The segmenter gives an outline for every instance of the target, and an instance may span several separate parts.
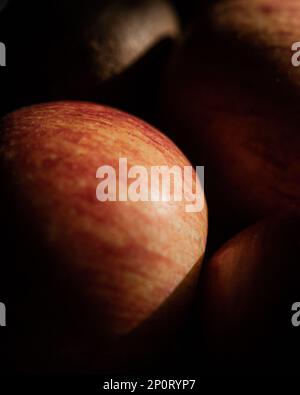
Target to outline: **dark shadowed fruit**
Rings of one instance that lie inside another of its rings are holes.
[[[52,100],[70,99],[99,101],[143,115],[154,112],[162,71],[171,47],[180,30],[176,13],[169,0],[91,0],[87,2],[82,0],[44,1],[42,5],[32,1],[17,4],[10,8],[11,12],[5,16],[5,33],[8,37],[8,44],[10,48],[10,79],[15,92],[12,98],[13,106],[17,106]],[[22,39],[16,36],[15,28],[16,24],[22,32]]]
[[[211,367],[224,373],[236,374],[237,372],[247,374],[279,372],[282,374],[295,372],[298,368],[297,359],[299,355],[299,330],[292,325],[292,318],[295,313],[292,309],[293,304],[300,301],[300,293],[299,282],[300,275],[299,256],[299,236],[300,226],[299,215],[290,214],[261,222],[247,229],[225,244],[206,265],[202,278],[200,322],[204,336],[203,345],[210,357]]]
[[[206,190],[212,221],[217,222],[225,228],[229,225],[235,230],[273,213],[298,206],[300,196],[299,181],[300,169],[299,152],[300,144],[299,123],[300,69],[291,65],[291,44],[299,40],[300,28],[298,22],[300,14],[300,3],[296,0],[255,0],[251,1],[233,0],[220,0],[207,9],[175,54],[167,74],[164,95],[164,116],[170,134],[194,162],[206,165]]]

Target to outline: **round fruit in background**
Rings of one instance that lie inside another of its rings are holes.
[[[0,12],[5,8],[8,2],[8,0],[0,0]]]
[[[298,214],[288,214],[261,222],[247,229],[225,244],[206,265],[203,272],[200,303],[201,307],[200,321],[203,337],[202,352],[205,348],[210,360],[210,366],[220,372],[233,374],[240,373],[249,374],[278,372],[282,374],[286,372],[291,374],[298,366],[296,360],[299,354],[299,331],[293,324],[293,317],[296,313],[293,309],[294,304],[300,301],[300,293],[299,280],[300,275],[299,258],[299,239],[300,223]]]
[[[92,0],[88,2],[81,0],[65,0],[61,1],[45,1],[42,5],[35,2],[30,2],[15,4],[6,17],[6,33],[11,39],[10,69],[11,87],[13,87],[12,108],[45,101],[70,99],[95,101],[108,104],[150,119],[155,113],[162,73],[167,58],[174,42],[180,33],[179,21],[173,6],[168,0],[116,0],[104,1]],[[22,39],[16,36],[15,25],[23,32]]]
[[[234,231],[281,210],[292,209],[299,205],[300,193],[299,186],[300,164],[299,156],[300,138],[298,128],[299,120],[300,69],[291,65],[291,44],[299,39],[300,30],[299,26],[300,6],[298,1],[292,0],[281,2],[270,0],[248,1],[231,0],[225,1],[221,0],[207,8],[175,54],[168,70],[164,90],[164,116],[169,134],[195,163],[206,166],[206,191],[212,222],[220,224],[225,228],[232,227]]]

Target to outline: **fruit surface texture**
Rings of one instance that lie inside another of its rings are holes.
[[[27,280],[21,286],[26,296],[31,295],[33,302],[32,309],[43,310],[36,313],[33,320],[40,320],[39,325],[48,325],[52,318],[46,316],[52,296],[60,304],[54,315],[68,311],[60,324],[69,328],[72,320],[80,333],[79,338],[91,327],[97,341],[105,339],[115,339],[130,334],[159,311],[162,305],[185,305],[184,293],[178,298],[175,291],[189,277],[187,290],[195,283],[205,248],[207,228],[206,208],[197,213],[186,213],[184,201],[163,201],[153,202],[113,201],[99,202],[96,197],[96,191],[99,181],[96,177],[97,168],[106,165],[118,169],[119,158],[127,158],[128,166],[141,165],[148,169],[152,166],[188,166],[189,162],[175,145],[165,136],[144,122],[128,114],[103,106],[82,102],[58,102],[24,108],[5,117],[1,124],[0,164],[9,208],[5,208],[6,221],[12,229],[12,241],[17,251],[12,265],[19,282],[23,274]],[[156,318],[154,326],[159,328],[160,319]],[[82,338],[81,345],[88,339]],[[36,301],[34,295],[39,295]]]

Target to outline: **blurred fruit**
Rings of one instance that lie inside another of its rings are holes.
[[[1,195],[2,250],[8,252],[9,261],[2,262],[0,289],[7,291],[2,295],[7,303],[11,341],[8,354],[16,356],[17,370],[57,371],[64,370],[95,371],[113,368],[117,365],[130,367],[130,360],[144,352],[142,361],[147,361],[158,350],[162,351],[167,341],[180,325],[197,278],[205,248],[207,225],[206,207],[199,213],[186,213],[185,201],[147,202],[99,202],[96,198],[97,185],[96,172],[100,166],[109,165],[117,169],[120,156],[128,159],[128,168],[134,165],[142,165],[149,169],[153,165],[182,166],[189,165],[188,161],[171,141],[146,123],[130,115],[110,108],[83,102],[59,102],[24,108],[5,117],[1,124],[0,170],[2,183],[6,186]]]
[[[300,135],[298,130],[300,115],[298,106],[300,93],[300,69],[291,66],[291,44],[299,40],[300,28],[298,21],[300,14],[300,3],[295,0],[280,1],[274,0],[220,0],[206,10],[191,33],[177,50],[166,76],[163,102],[165,123],[173,139],[197,165],[205,165],[207,199],[212,221],[235,231],[270,214],[299,205],[300,191],[299,183],[300,169],[299,151],[300,147]]]
[[[100,101],[135,113],[149,118],[155,110],[162,71],[173,42],[180,32],[178,19],[173,7],[168,0],[92,0],[88,2],[81,0],[56,0],[39,3],[31,1],[16,4],[6,16],[6,26],[4,30],[9,35],[10,59],[10,73],[11,83],[14,87],[12,106],[16,107],[43,101],[69,99]],[[15,25],[22,33],[22,37],[16,36]]]
[[[0,12],[6,7],[8,0],[0,0]]]
[[[297,359],[300,351],[299,345],[299,329],[292,327],[292,305],[300,300],[299,280],[300,276],[299,255],[299,244],[300,220],[299,215],[293,214],[263,221],[247,229],[225,244],[206,265],[202,276],[201,311],[200,319],[204,336],[203,344],[211,358],[211,366],[215,371],[232,374],[242,373],[253,375],[257,373],[286,372],[290,373],[298,369]]]

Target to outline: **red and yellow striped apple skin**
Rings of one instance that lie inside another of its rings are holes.
[[[39,242],[52,258],[47,262],[54,274],[54,283],[52,291],[66,284],[71,300],[66,303],[77,303],[75,295],[80,294],[79,302],[89,313],[85,319],[92,322],[101,339],[122,337],[131,333],[157,312],[167,300],[174,301],[173,294],[192,272],[192,283],[195,283],[205,249],[207,230],[207,214],[206,207],[199,213],[186,213],[185,202],[99,202],[96,197],[96,189],[99,182],[96,178],[96,170],[103,165],[110,165],[117,169],[119,158],[128,158],[128,167],[141,164],[149,169],[153,165],[186,166],[190,164],[176,146],[162,134],[146,123],[128,114],[103,106],[82,102],[57,102],[24,108],[5,117],[1,124],[0,164],[6,183],[15,203],[19,218],[34,229]],[[184,296],[178,304],[185,305]],[[72,302],[72,287],[76,288]]]

